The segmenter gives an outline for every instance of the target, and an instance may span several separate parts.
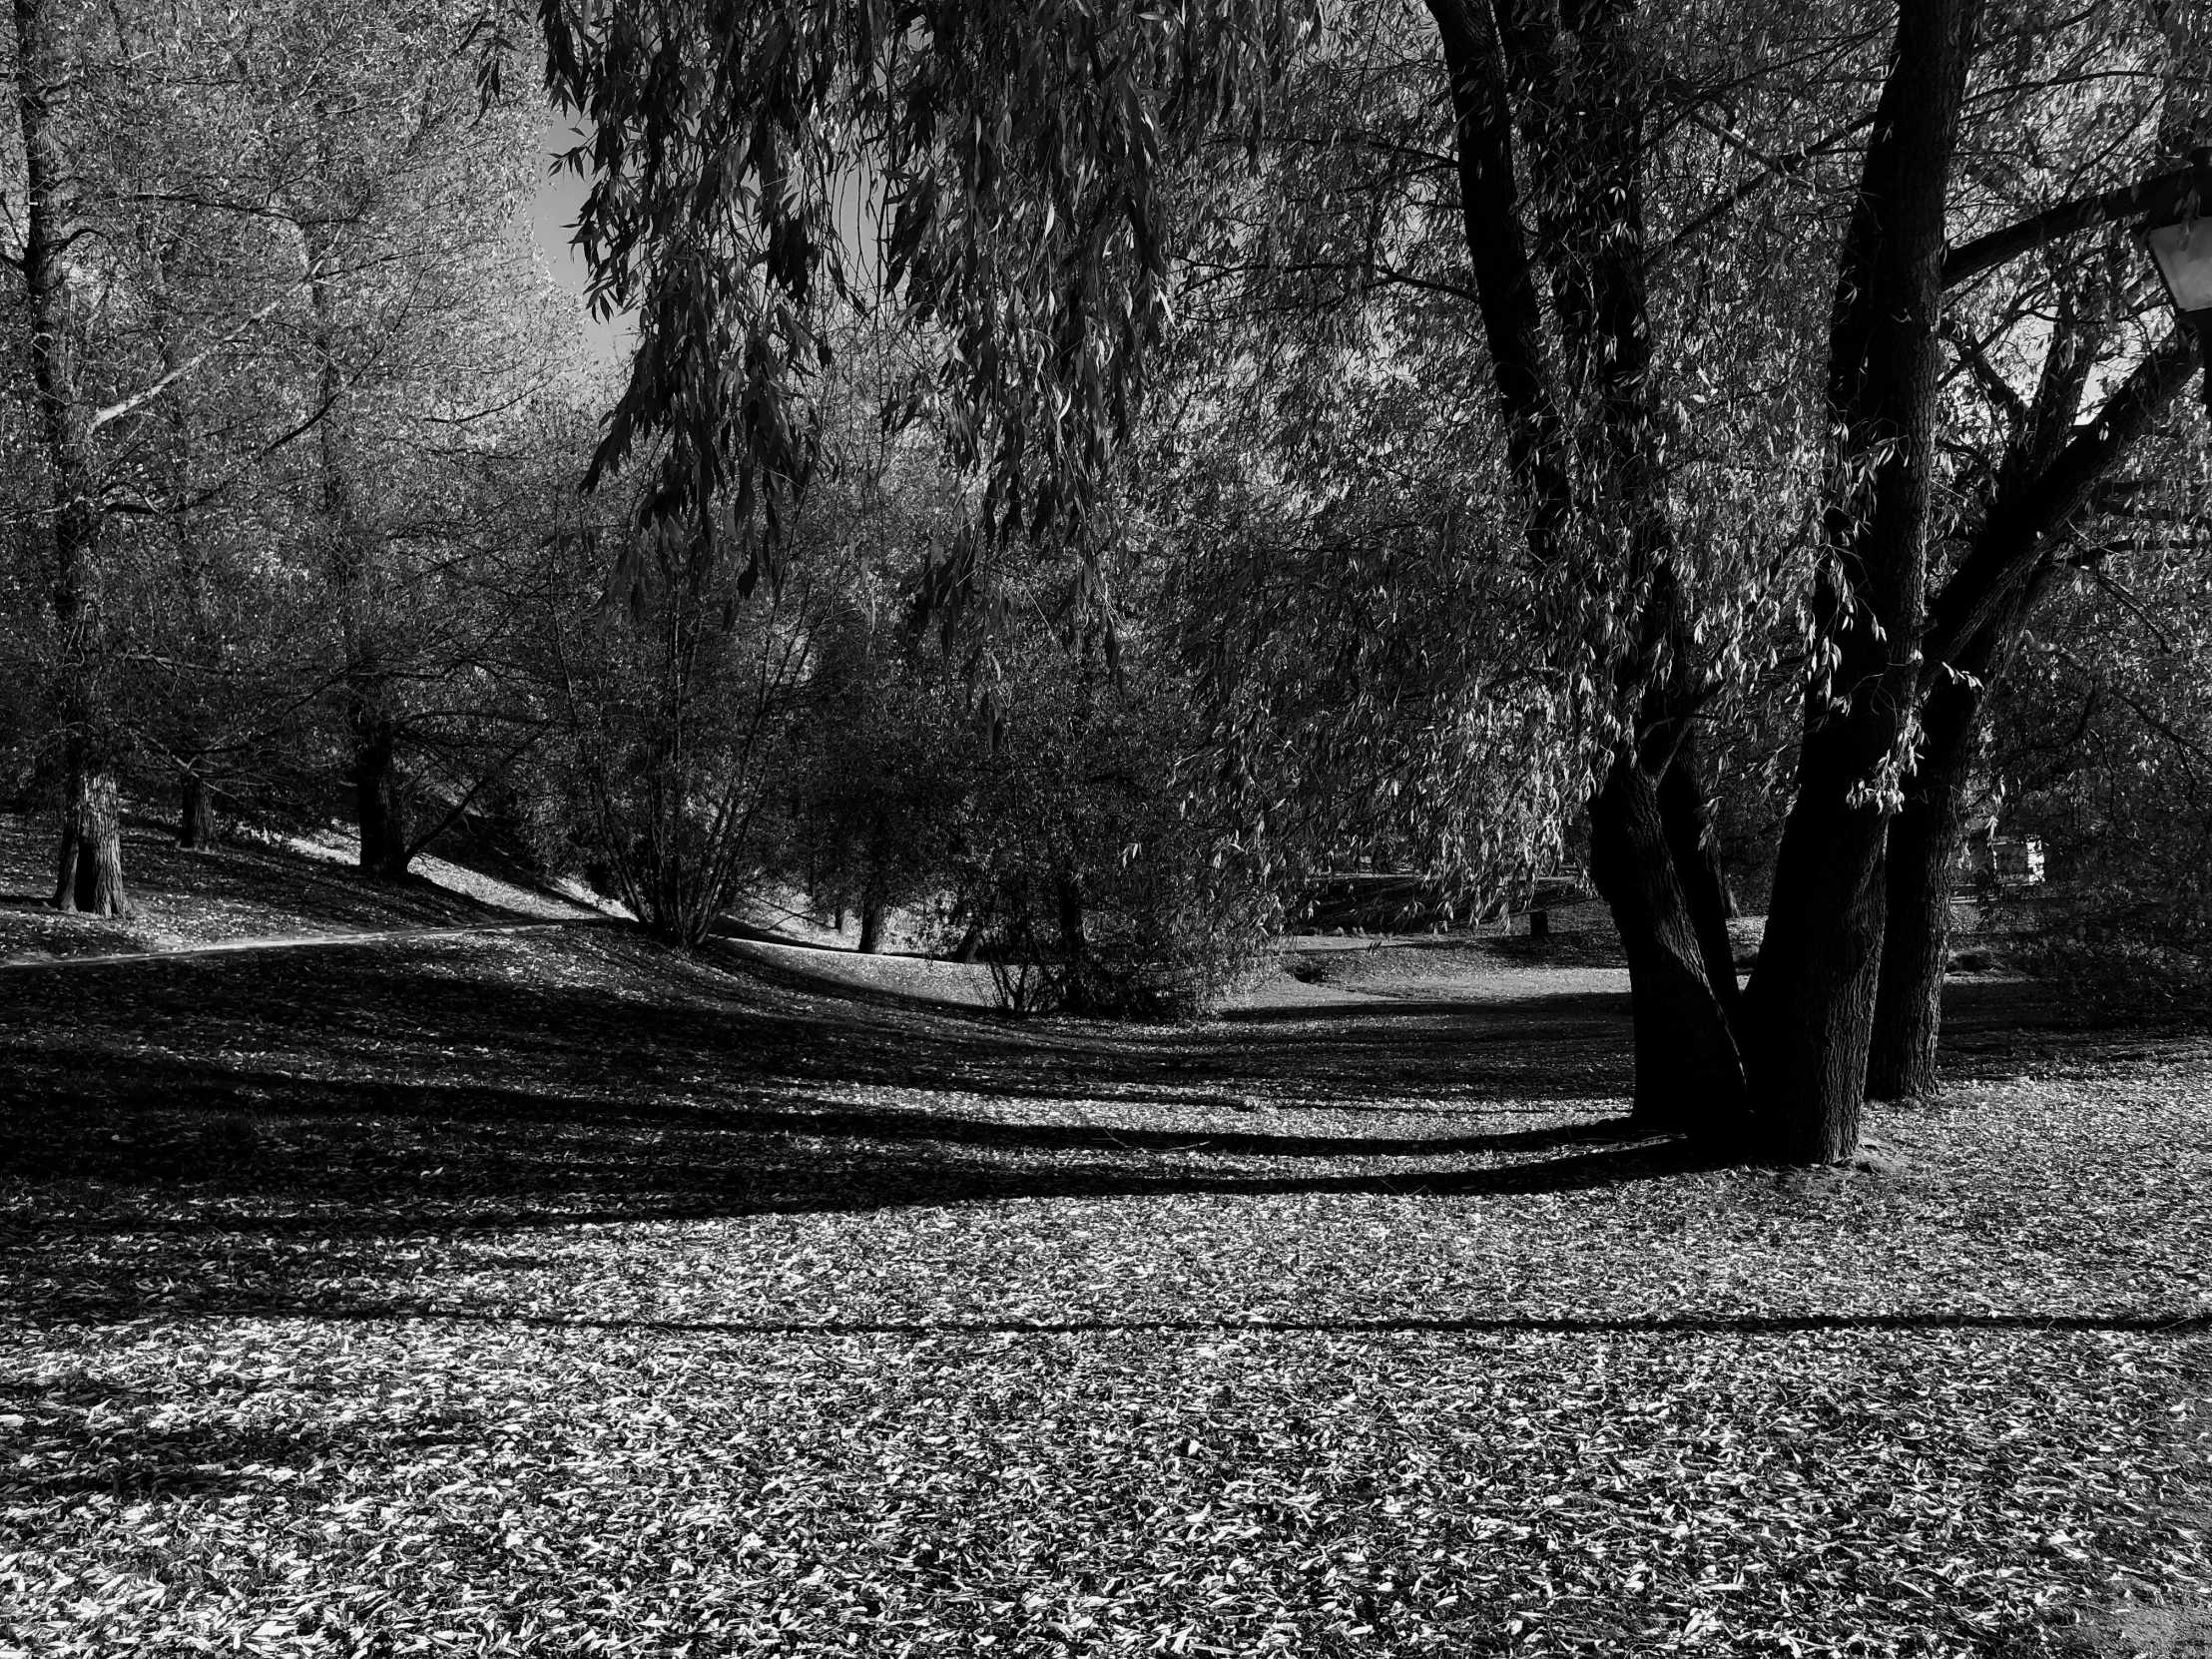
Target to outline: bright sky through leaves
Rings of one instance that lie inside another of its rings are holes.
[[[566,289],[581,296],[588,286],[588,271],[581,253],[572,243],[576,221],[589,187],[589,180],[566,170],[553,171],[553,160],[580,141],[580,134],[569,120],[549,111],[540,135],[540,183],[526,210],[530,232],[543,251],[552,276]],[[587,315],[584,326],[595,356],[609,363],[625,360],[636,343],[636,325],[627,319],[608,321]]]

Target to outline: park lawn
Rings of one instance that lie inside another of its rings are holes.
[[[253,939],[592,918],[595,912],[555,894],[425,855],[416,861],[429,874],[397,883],[367,879],[351,868],[351,838],[327,831],[296,835],[236,833],[216,851],[187,851],[176,846],[174,827],[137,816],[126,817],[122,834],[129,916],[117,918],[55,913],[50,907],[57,830],[51,814],[0,813],[0,967],[72,958],[196,948]]]
[[[593,929],[14,973],[0,1039],[6,1327],[0,1330],[0,1651],[8,1654],[1438,1653],[2031,1653],[2068,1651],[2102,1608],[2206,1599],[2207,1321],[2212,1299],[2212,1045],[2187,1032],[2085,1029],[2021,984],[1963,987],[1951,1092],[1934,1107],[1876,1110],[1874,1168],[1811,1173],[1701,1168],[1622,1124],[1627,1032],[1617,993],[1372,996],[1170,1030],[962,1017],[662,952],[623,932]]]

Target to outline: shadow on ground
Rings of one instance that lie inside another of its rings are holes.
[[[100,1260],[102,1238],[168,1239],[177,1260],[156,1301],[165,1308],[202,1304],[188,1258],[243,1236],[340,1241],[571,1224],[1075,1197],[1504,1194],[1585,1190],[1676,1175],[1696,1166],[1626,1122],[1629,1025],[1617,995],[1533,996],[1511,1004],[1419,1000],[1283,1009],[1187,1028],[1012,1021],[839,993],[768,970],[719,971],[624,934],[592,932],[525,946],[456,941],[137,963],[15,976],[0,1037],[0,1170],[8,1179],[0,1242],[51,1311],[117,1317],[147,1304],[159,1263]],[[1954,986],[1950,1015],[1954,1076],[1990,1075],[2148,1053],[2178,1037],[2073,1027],[2032,985]],[[70,1239],[85,1260],[61,1272]]]

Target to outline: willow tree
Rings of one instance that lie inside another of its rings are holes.
[[[814,465],[804,384],[822,346],[821,312],[865,281],[945,344],[941,365],[912,398],[983,480],[980,512],[934,573],[940,594],[969,592],[995,550],[1083,553],[1099,536],[1106,483],[1205,221],[1202,178],[1266,163],[1273,117],[1300,94],[1299,71],[1363,41],[1399,76],[1398,96],[1425,139],[1407,154],[1448,169],[1458,234],[1449,269],[1424,279],[1459,302],[1451,323],[1476,338],[1514,536],[1535,573],[1530,622],[1560,688],[1552,715],[1582,734],[1593,873],[1621,926],[1636,996],[1638,1113],[1654,1123],[1815,1160],[1847,1156],[1856,1142],[1884,928],[1883,852],[1919,737],[1939,427],[1947,224],[1977,45],[2053,31],[2032,9],[1987,32],[1970,0],[1898,7],[1724,8],[1669,23],[1624,0],[1432,0],[1422,11],[1243,0],[1177,6],[958,4],[584,8],[549,0],[541,8],[554,92],[591,122],[593,188],[579,232],[604,303],[638,309],[643,346],[600,459],[616,465],[642,433],[663,439],[655,511],[729,521],[750,573],[777,574],[783,506]],[[1731,670],[1711,600],[1729,581],[1754,592],[1803,554],[1804,733],[1767,941],[1751,987],[1739,993],[1694,754],[1700,718]],[[1759,432],[1700,472],[1675,465],[1699,363],[1668,360],[1698,302],[1700,270],[1737,288],[1790,286],[1816,297],[1815,322],[1777,330],[1770,365],[1802,423],[1759,457]],[[1698,492],[1709,476],[1762,473],[1773,559],[1709,561]],[[1778,197],[1811,186],[1814,208],[1751,269],[1727,233]],[[848,260],[839,204],[860,180],[874,190],[886,232],[879,270]],[[2060,227],[2044,213],[1986,245],[2008,259],[2044,246]],[[1313,134],[1316,157],[1379,142],[1350,122]],[[1684,155],[1704,161],[1708,200],[1691,201]],[[1748,109],[1785,143],[1741,130]]]

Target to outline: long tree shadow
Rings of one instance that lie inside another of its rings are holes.
[[[402,1431],[376,1432],[363,1425],[203,1421],[182,1423],[132,1420],[132,1409],[167,1403],[141,1392],[103,1389],[98,1400],[103,1421],[97,1428],[82,1409],[52,1409],[63,1401],[39,1392],[14,1401],[36,1420],[31,1432],[44,1443],[45,1455],[0,1475],[0,1491],[14,1501],[35,1504],[61,1498],[104,1495],[124,1504],[202,1497],[220,1498],[276,1485],[293,1501],[318,1490],[317,1467],[329,1468],[329,1486],[370,1447],[383,1456],[475,1441],[481,1433],[479,1419],[451,1411],[411,1418]]]
[[[1116,1088],[1144,1088],[1163,1100],[1232,1082],[1271,1093],[1356,1103],[1404,1093],[1405,1082],[1443,1084],[1458,1098],[1588,1098],[1593,1066],[1625,1083],[1624,1048],[1611,1028],[1513,1017],[1417,1033],[1369,1033],[1350,1020],[1308,1020],[1281,1030],[1236,1026],[1120,1030],[902,1007],[694,967],[629,938],[570,941],[607,959],[610,984],[532,983],[496,971],[460,972],[452,945],[373,944],[281,959],[246,956],[88,968],[70,985],[37,973],[10,984],[14,1016],[0,1044],[0,1067],[80,1058],[122,1068],[149,1054],[251,1054],[268,1066],[308,1075],[340,1066],[395,1075],[524,1079],[549,1092],[582,1087],[629,1099],[770,1080],[807,1080],[1065,1098]],[[100,1091],[96,1077],[70,1085]]]
[[[1295,1018],[1132,1030],[919,1011],[699,965],[627,937],[565,939],[567,977],[516,975],[510,958],[482,945],[369,945],[280,960],[248,956],[21,975],[0,1037],[0,1165],[25,1184],[21,1226],[130,1233],[156,1227],[388,1231],[1061,1197],[1336,1194],[1480,1195],[1635,1180],[1658,1170],[1617,1115],[1628,1080],[1625,1029],[1573,996],[1491,1004],[1297,1009]],[[2007,1027],[2003,992],[1977,986],[1960,1011],[1970,1041],[2048,1047],[2086,1038],[2055,1026]],[[1330,1113],[1391,1114],[1391,1133],[1322,1131]],[[1006,1121],[988,1108],[1009,1099],[1056,1122]]]
[[[0,1246],[33,1250],[70,1236],[311,1234],[319,1238],[515,1229],[519,1227],[1073,1198],[1260,1197],[1295,1195],[1478,1196],[1572,1191],[1712,1166],[1621,1118],[1489,1135],[1348,1142],[1377,1151],[1336,1157],[1337,1171],[1285,1169],[1266,1135],[1224,1148],[1207,1139],[1154,1136],[1119,1144],[1109,1135],[889,1113],[756,1113],[740,1128],[715,1123],[638,1135],[619,1124],[552,1138],[517,1115],[482,1121],[470,1135],[456,1119],[430,1120],[435,1133],[393,1145],[372,1121],[338,1117],[339,1134],[319,1134],[304,1120],[242,1126],[225,1119],[179,1120],[167,1141],[145,1134],[17,1159],[19,1172],[33,1179],[97,1184],[109,1198],[138,1189],[144,1199],[42,1215],[30,1226],[0,1227]],[[1310,1164],[1329,1155],[1303,1138],[1283,1137],[1307,1148],[1285,1161]]]
[[[1265,1131],[1218,1125],[1163,1130],[1112,1124],[982,1118],[926,1107],[857,1108],[817,1105],[810,1096],[757,1088],[731,1100],[608,1100],[593,1093],[553,1094],[515,1085],[420,1083],[302,1077],[238,1063],[163,1059],[133,1067],[128,1086],[137,1102],[199,1117],[237,1113],[245,1103],[288,1116],[345,1121],[402,1118],[445,1126],[582,1127],[611,1134],[679,1126],[739,1136],[826,1136],[1028,1151],[1189,1152],[1276,1158],[1346,1159],[1530,1153],[1635,1134],[1626,1120],[1579,1121],[1526,1129],[1385,1136]],[[10,1166],[25,1176],[142,1171],[171,1179],[188,1173],[173,1162],[191,1149],[171,1146],[167,1162],[151,1167],[138,1139],[123,1143],[58,1136],[11,1149]],[[86,1102],[103,1082],[98,1059],[59,1059],[45,1066],[25,1066],[17,1073],[19,1110],[56,1112]],[[1110,1107],[1165,1105],[1198,1109],[1218,1104],[1204,1096],[1119,1094],[1103,1097],[1041,1091],[1039,1099],[1086,1099]],[[1264,1114],[1295,1122],[1296,1114]]]

